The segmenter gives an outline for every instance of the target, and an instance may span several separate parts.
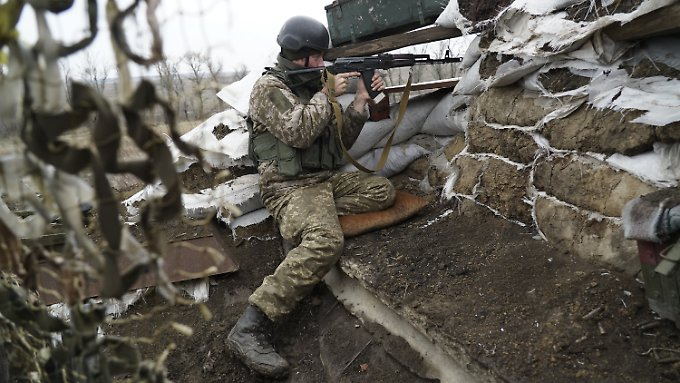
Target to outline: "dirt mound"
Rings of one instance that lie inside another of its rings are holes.
[[[670,321],[658,321],[648,307],[642,283],[634,278],[552,247],[538,237],[531,228],[524,228],[498,218],[487,210],[468,202],[462,204],[436,205],[420,217],[405,224],[363,236],[349,242],[342,268],[362,280],[367,287],[403,315],[407,316],[440,344],[463,349],[480,369],[489,368],[498,381],[523,382],[672,382],[680,378],[680,332]]]
[[[453,202],[435,202],[414,218],[396,226],[348,239],[342,265],[352,264],[363,284],[435,339],[439,345],[454,344],[467,353],[476,369],[490,369],[494,381],[549,382],[674,382],[680,379],[680,332],[670,321],[658,320],[648,308],[641,281],[549,246],[530,228],[517,226],[473,205]],[[267,221],[234,238],[228,229],[218,226],[217,231],[241,266],[238,272],[211,278],[209,307],[215,318],[206,322],[196,307],[172,307],[157,313],[152,322],[133,321],[108,330],[129,336],[147,336],[165,322],[171,319],[194,327],[195,334],[191,338],[165,334],[143,351],[158,353],[172,341],[178,345],[168,358],[169,377],[177,382],[265,382],[229,355],[223,341],[245,306],[247,297],[279,263],[282,251],[272,220]],[[426,382],[415,373],[418,361],[398,339],[349,315],[322,285],[289,317],[275,330],[275,342],[293,367],[290,382]],[[162,303],[152,295],[125,315],[129,319],[149,312]],[[401,189],[415,188],[403,179],[394,181]]]
[[[172,321],[193,327],[194,333],[190,338],[167,331],[157,334],[153,343],[141,346],[142,352],[149,355],[158,355],[171,344],[175,345],[167,361],[169,377],[173,382],[265,382],[270,381],[253,373],[230,354],[224,343],[227,334],[244,309],[249,295],[266,275],[273,272],[281,259],[282,253],[279,239],[271,237],[273,224],[270,220],[256,228],[250,228],[249,239],[234,239],[227,228],[219,226],[214,227],[240,264],[239,272],[212,277],[210,281],[210,298],[206,305],[215,317],[206,321],[197,306],[176,306],[164,308],[165,302],[150,290],[144,300],[132,308],[117,322],[105,331],[135,338],[149,337],[164,324]],[[275,328],[274,341],[284,356],[291,362],[292,372],[288,382],[388,382],[419,383],[428,381],[411,372],[400,360],[416,366],[418,356],[413,356],[399,339],[388,334],[378,326],[365,325],[346,311],[322,284],[288,317]],[[149,320],[136,320],[141,316],[148,316]],[[266,240],[256,239],[268,236]]]

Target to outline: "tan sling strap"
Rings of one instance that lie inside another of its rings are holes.
[[[328,98],[333,108],[336,119],[338,137],[343,153],[356,168],[364,172],[369,173],[375,172],[381,170],[384,166],[387,160],[395,133],[406,111],[411,88],[412,78],[412,71],[409,71],[409,75],[407,83],[401,97],[397,119],[394,127],[391,132],[379,159],[376,169],[371,170],[362,165],[355,159],[351,156],[342,139],[342,129],[343,123],[342,114],[342,110],[334,94],[335,84],[335,78],[327,69],[322,77],[322,81],[328,90]]]

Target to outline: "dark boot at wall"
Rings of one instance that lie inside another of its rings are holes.
[[[248,306],[228,335],[226,343],[229,349],[246,365],[253,370],[267,377],[274,378],[283,378],[287,376],[289,372],[289,365],[287,361],[278,354],[272,345],[270,339],[270,334],[272,323],[270,319],[260,310],[256,306],[248,305]]]

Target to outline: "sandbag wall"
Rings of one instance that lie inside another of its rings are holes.
[[[576,1],[563,8],[565,2],[539,2],[523,1],[514,3],[495,17],[495,29],[486,31],[469,48],[464,62],[468,68],[453,96],[474,96],[469,104],[469,121],[465,137],[467,147],[450,161],[454,169],[444,188],[445,196],[483,205],[503,217],[521,225],[535,226],[544,239],[567,251],[634,273],[639,269],[636,242],[624,239],[621,217],[623,205],[629,200],[661,188],[678,185],[680,157],[680,68],[680,35],[660,37],[631,42],[614,42],[601,29],[617,21],[631,21],[649,12],[662,10],[669,2],[641,1],[615,15],[602,8],[593,13],[606,16],[597,20],[582,20],[575,16]],[[457,13],[437,22],[456,26],[465,25],[463,15]],[[551,35],[544,42],[538,33],[527,33],[531,29],[564,35],[561,39]],[[560,19],[559,30],[550,28]]]
[[[182,179],[183,188],[182,198],[186,217],[197,219],[214,214],[234,231],[240,227],[249,226],[262,222],[270,215],[263,206],[259,194],[259,177],[257,170],[248,156],[248,133],[245,120],[248,110],[248,102],[254,82],[260,77],[259,72],[254,72],[241,80],[226,87],[217,95],[229,105],[225,110],[212,116],[181,137],[185,141],[193,144],[201,150],[205,163],[199,163],[197,157],[184,155],[168,141],[176,168]],[[441,149],[456,137],[461,137],[467,120],[464,104],[468,97],[457,98],[451,97],[449,89],[431,92],[410,98],[403,118],[395,131],[399,104],[390,105],[390,118],[377,121],[367,121],[355,144],[349,150],[349,154],[365,167],[375,170],[388,142],[392,143],[384,167],[375,173],[388,177],[400,173],[416,160],[434,154],[440,154]],[[139,206],[145,201],[164,192],[160,185],[152,185],[125,200],[129,220],[133,222],[139,218]],[[355,94],[348,93],[337,98],[344,107],[348,107]],[[340,171],[357,171],[356,167],[347,161]],[[204,167],[211,171],[206,175]]]

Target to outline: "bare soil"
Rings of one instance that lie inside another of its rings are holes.
[[[412,222],[365,235],[361,244],[350,242],[346,260],[354,269],[364,267],[362,278],[368,287],[400,310],[428,319],[423,325],[428,333],[438,333],[460,346],[481,366],[491,369],[500,381],[519,382],[670,382],[680,380],[680,331],[670,321],[659,321],[647,307],[642,281],[551,247],[537,237],[533,230],[499,219],[488,211],[470,203],[435,205]],[[380,244],[370,252],[364,250],[368,243]],[[447,209],[452,213],[444,217],[441,213]]]
[[[270,219],[248,233],[255,236],[248,239],[234,239],[227,228],[215,225],[214,229],[223,235],[224,245],[230,249],[230,255],[240,262],[240,270],[235,273],[212,277],[210,281],[210,298],[206,305],[215,317],[206,321],[197,306],[173,306],[156,313],[151,312],[167,303],[150,291],[143,301],[129,310],[121,320],[123,324],[114,324],[106,331],[136,338],[149,336],[166,323],[173,321],[193,327],[194,335],[188,338],[166,330],[154,338],[154,343],[140,346],[146,356],[158,355],[172,343],[176,349],[171,352],[167,362],[170,379],[175,382],[267,382],[268,380],[252,372],[229,353],[224,343],[227,334],[244,309],[249,295],[266,275],[274,271],[282,256],[281,241],[256,239],[270,234],[273,224]],[[417,364],[417,359],[404,348],[401,340],[388,334],[378,326],[365,325],[347,312],[324,286],[320,285],[287,319],[277,324],[273,332],[273,339],[279,350],[294,366],[288,382],[355,382],[386,381],[419,383],[428,381],[411,372],[397,361],[407,359]],[[146,315],[149,320],[128,320]]]
[[[360,267],[362,283],[397,311],[405,310],[424,321],[423,328],[464,349],[478,367],[492,370],[496,380],[511,382],[676,382],[680,380],[680,332],[673,322],[659,319],[647,306],[643,281],[551,247],[530,228],[510,223],[473,204],[447,201],[433,203],[408,222],[348,239],[341,264]],[[251,372],[228,352],[223,341],[245,306],[248,296],[279,263],[283,252],[272,219],[233,236],[229,228],[214,226],[230,255],[241,264],[238,272],[212,277],[208,307],[215,317],[206,322],[196,306],[177,306],[158,312],[151,321],[136,321],[112,327],[109,331],[135,337],[148,336],[170,319],[190,326],[195,334],[188,338],[166,332],[143,351],[158,355],[171,341],[176,344],[167,361],[170,378],[176,382],[264,382],[269,381]],[[401,340],[370,323],[363,323],[348,313],[321,284],[274,332],[274,342],[293,367],[288,382],[427,382],[417,375],[420,358]],[[126,313],[126,318],[146,314],[162,303],[153,293]],[[394,179],[398,188],[418,192],[415,183],[404,177]]]

